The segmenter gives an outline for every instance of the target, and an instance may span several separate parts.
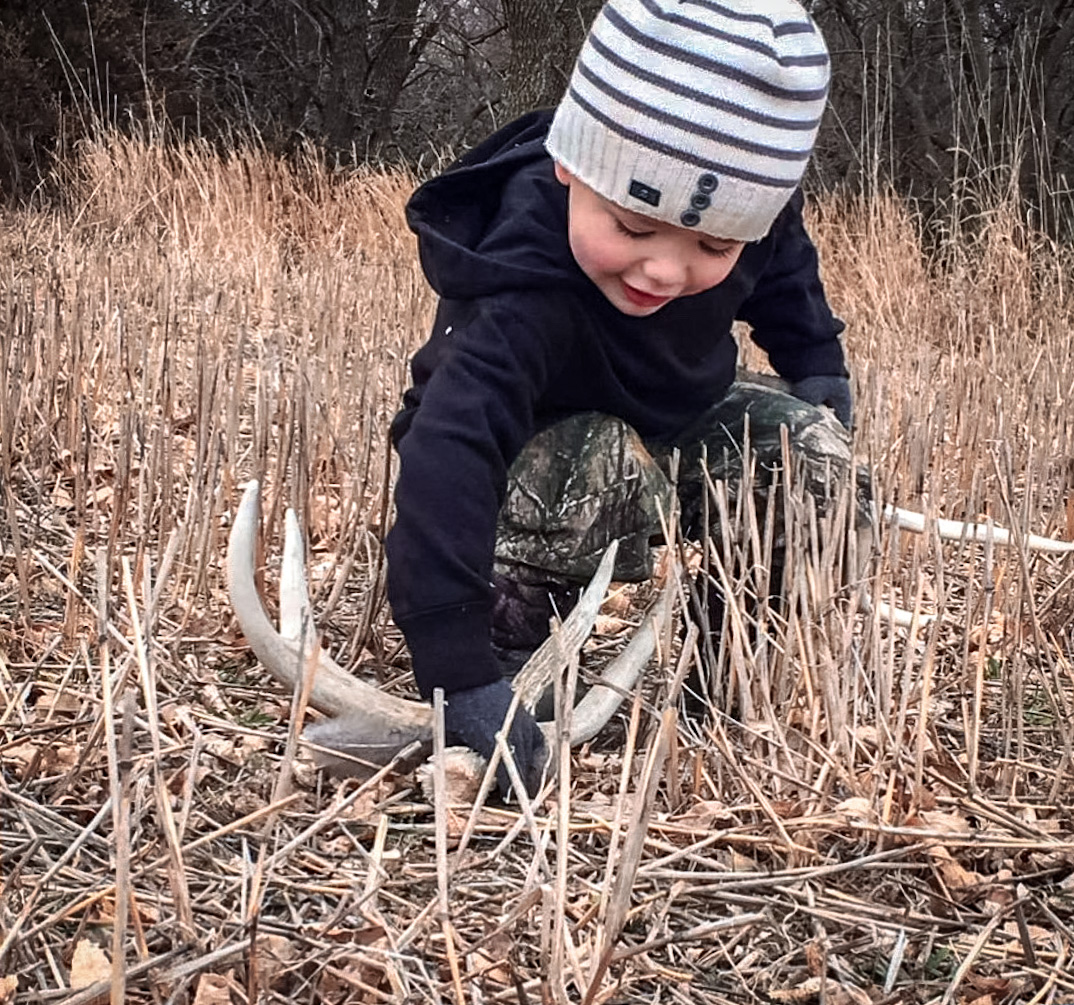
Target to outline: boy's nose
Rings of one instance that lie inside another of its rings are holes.
[[[685,284],[687,270],[684,264],[674,256],[654,256],[646,260],[643,269],[644,273],[649,280],[665,289],[680,287]]]

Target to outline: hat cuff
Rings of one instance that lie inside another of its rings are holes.
[[[744,165],[740,170],[734,161],[742,156],[729,149],[719,165],[702,162],[683,151],[654,149],[654,145],[641,144],[596,120],[568,93],[558,106],[545,145],[552,157],[574,176],[602,196],[627,209],[676,226],[688,227],[713,238],[749,242],[764,238],[800,182],[801,173],[796,164],[778,184],[764,184],[738,176],[750,173]]]

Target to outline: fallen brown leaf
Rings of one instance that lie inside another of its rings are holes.
[[[323,931],[315,928],[316,937],[326,939],[337,944],[352,944],[366,946],[386,944],[386,931],[382,925],[369,925],[359,928],[337,927]]]
[[[930,812],[935,810],[937,806],[937,802],[936,795],[927,787],[923,785],[915,787],[913,795],[914,802],[920,811]]]
[[[88,916],[94,924],[107,925],[115,924],[115,896],[101,897],[89,910]],[[154,903],[145,903],[140,899],[132,898],[132,906],[137,912],[137,917],[145,924],[157,924],[160,920],[160,910]]]
[[[723,802],[716,800],[700,800],[692,805],[683,815],[672,817],[669,822],[682,829],[706,832],[716,829],[718,825],[733,826],[737,821],[732,811]]]
[[[283,936],[272,934],[258,936],[257,944],[257,961],[259,982],[262,987],[277,989],[287,974],[290,967],[298,955],[298,951],[291,941]]]
[[[505,965],[511,954],[514,944],[513,939],[505,932],[501,932],[484,943],[482,947],[473,953],[468,961],[471,971],[490,982],[505,987],[512,986],[513,978],[510,966]]]
[[[975,887],[981,883],[982,877],[978,874],[965,869],[951,854],[947,849],[941,846],[932,846],[928,852],[943,883],[950,892],[957,893],[971,887]]]
[[[111,976],[111,964],[108,957],[102,949],[88,939],[83,939],[76,944],[70,967],[70,988],[80,989],[102,980],[109,980]]]
[[[629,611],[631,604],[630,592],[621,584],[612,583],[609,588],[609,592],[601,605],[601,613],[608,615],[624,615]]]
[[[82,706],[82,701],[78,695],[67,689],[62,690],[57,686],[48,682],[37,682],[35,686],[36,697],[34,703],[35,710],[48,714],[64,713],[73,714],[78,714]]]
[[[871,801],[864,797],[851,797],[838,804],[835,808],[836,815],[846,823],[858,822],[863,823],[877,823],[878,815]]]
[[[31,742],[9,747],[0,752],[0,762],[12,763],[21,781],[25,781],[71,768],[77,761],[78,751],[72,746],[63,746],[55,744],[36,744]]]
[[[380,814],[376,807],[392,794],[393,786],[388,782],[382,781],[362,794],[340,814],[340,818],[369,825],[375,825]]]
[[[33,761],[39,750],[39,744],[30,742],[5,747],[0,752],[0,763],[5,763],[14,767],[20,776]]]
[[[1035,951],[1046,951],[1054,945],[1055,932],[1038,925],[1028,924],[1026,930]],[[1011,941],[1004,946],[1005,951],[1012,954],[1023,955],[1025,949],[1017,923],[1012,921],[1003,925],[1003,933],[1011,937]]]
[[[815,940],[806,944],[804,949],[807,967],[812,977],[819,977],[823,975],[827,968],[827,955],[823,946]]]
[[[234,982],[230,975],[203,973],[199,978],[194,1000],[194,1005],[230,1005],[230,988]]]
[[[1005,977],[986,976],[978,974],[972,967],[965,977],[965,981],[968,988],[978,995],[985,995],[994,999],[1009,999],[1012,993],[1017,993],[1020,989],[1020,983]],[[977,998],[975,1005],[981,1001]]]
[[[819,1000],[822,990],[829,1005],[872,1005],[872,998],[862,989],[830,980],[825,981],[821,976],[811,976],[794,988],[769,991],[769,997],[778,1002],[799,1003]]]
[[[928,830],[950,834],[967,834],[972,830],[966,817],[960,814],[938,811],[930,811],[923,808],[914,819],[914,823],[907,822],[909,826],[916,826]]]
[[[235,766],[240,766],[243,762],[242,755],[237,751],[236,742],[217,735],[205,736],[204,743],[205,750],[221,760]]]
[[[632,627],[630,622],[620,617],[606,614],[598,614],[594,624],[594,631],[597,636],[615,636],[623,632]]]
[[[873,999],[862,989],[850,985],[838,984],[830,993],[828,999],[831,1005],[872,1005]]]
[[[813,976],[793,988],[785,989],[775,989],[768,992],[769,997],[778,1002],[798,1003],[811,1001],[819,997],[823,983],[821,977]]]
[[[445,769],[446,785],[445,800],[448,805],[469,805],[474,802],[485,770],[485,761],[468,748],[458,747],[445,748]],[[419,766],[416,773],[424,795],[430,803],[434,801],[434,767],[431,759]]]

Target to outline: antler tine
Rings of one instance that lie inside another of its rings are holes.
[[[936,522],[938,535],[945,540],[972,540],[983,542],[991,535],[993,542],[1000,545],[1011,544],[1011,531],[998,526],[989,528],[987,525],[940,518]],[[887,505],[883,509],[883,516],[886,521],[894,521],[900,528],[921,534],[925,528],[925,518],[923,514]],[[1033,534],[1021,535],[1029,550],[1054,553],[1074,553],[1074,542],[1057,540]],[[737,381],[758,383],[791,394],[791,384],[776,375],[755,373],[740,366],[737,376]]]
[[[604,670],[599,680],[579,701],[572,713],[570,744],[575,747],[593,738],[605,726],[637,679],[656,647],[656,626],[662,622],[669,608],[669,595],[666,589],[649,609],[628,645]],[[571,655],[577,652],[590,634],[612,576],[618,542],[613,541],[606,551],[592,578],[570,614],[556,632],[543,643],[515,678],[514,687],[526,707],[532,707],[552,678],[562,671]],[[550,751],[555,749],[555,723],[542,723]]]
[[[635,685],[642,671],[655,651],[659,631],[671,611],[674,583],[670,580],[646,613],[642,622],[625,648],[604,670],[596,684],[583,696],[573,711],[571,726],[570,743],[572,747],[588,741],[601,731],[621,704],[625,696]]]
[[[984,542],[991,538],[995,545],[1009,545],[1013,543],[1011,531],[1001,526],[983,524],[938,518],[936,522],[937,532],[941,539],[954,541],[965,540]],[[923,533],[926,527],[926,518],[924,514],[888,505],[884,509],[884,519],[895,524],[902,529],[917,533]],[[1029,550],[1062,554],[1074,552],[1074,542],[1053,539],[1034,534],[1024,534],[1022,538]]]
[[[522,706],[532,709],[552,679],[562,671],[573,653],[577,653],[591,633],[612,576],[618,543],[614,540],[607,549],[589,583],[574,607],[555,633],[545,640],[515,677],[513,688],[519,693]]]
[[[888,624],[901,628],[910,628],[914,623],[914,616],[913,612],[880,601],[876,608],[878,618],[881,623]],[[918,612],[916,621],[919,626],[927,626],[937,619],[938,615],[933,613]],[[864,606],[866,611],[871,610],[872,606],[866,596],[866,600]]]
[[[313,638],[315,627],[312,616],[306,572],[303,534],[294,510],[288,507],[285,516],[285,537],[281,568],[279,597],[280,601],[280,634],[285,638],[297,641],[304,638],[309,642]]]
[[[941,540],[987,542],[990,538],[995,545],[1006,546],[1014,544],[1015,540],[1010,530],[1001,526],[938,518],[935,522],[937,533]],[[883,511],[883,520],[911,533],[924,533],[928,524],[924,514],[886,504]],[[1021,539],[1029,550],[1057,554],[1074,553],[1074,542],[1053,539],[1034,534],[1023,534]],[[877,607],[877,614],[881,621],[888,621],[897,627],[910,627],[914,621],[914,613],[881,602]],[[917,620],[918,625],[926,625],[936,620],[938,615],[918,612]]]

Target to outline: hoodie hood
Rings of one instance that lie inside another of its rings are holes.
[[[555,178],[553,161],[544,146],[552,111],[533,112],[498,131],[440,175],[421,186],[407,203],[407,224],[418,237],[421,262],[429,283],[442,298],[468,300],[509,290],[561,287],[564,282],[585,283],[585,277],[574,261],[567,242],[567,189]]]

